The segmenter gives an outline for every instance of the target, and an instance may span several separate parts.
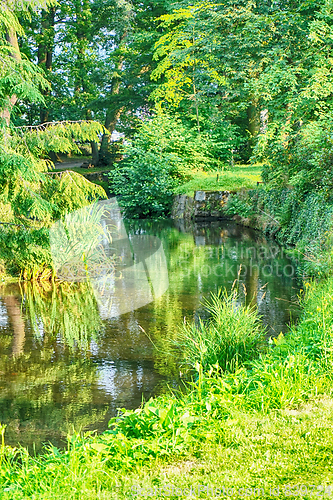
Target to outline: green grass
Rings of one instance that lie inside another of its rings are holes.
[[[193,197],[194,191],[198,190],[211,191],[219,191],[223,190],[234,191],[238,191],[241,189],[251,189],[257,186],[257,182],[261,181],[261,166],[241,165],[223,171],[215,172],[197,172],[191,180],[181,185],[177,190],[177,194],[185,194]],[[219,175],[219,179],[217,182],[217,173]]]
[[[333,401],[331,397],[333,376],[333,277],[321,283],[306,284],[307,294],[303,303],[304,311],[298,326],[292,328],[288,336],[281,336],[268,346],[268,352],[232,373],[222,371],[216,366],[205,372],[199,367],[197,380],[191,384],[186,392],[164,395],[151,400],[136,411],[125,411],[112,421],[110,429],[99,436],[72,434],[66,450],[61,451],[49,446],[42,455],[32,457],[23,449],[15,450],[2,444],[0,448],[0,498],[5,500],[36,499],[127,499],[144,497],[157,498],[185,498],[184,489],[192,488],[192,498],[208,498],[207,488],[234,488],[234,493],[229,493],[229,498],[293,498],[306,499],[331,496],[321,494],[321,488],[333,484]],[[250,493],[236,493],[239,488],[262,488],[264,492]],[[290,489],[290,485],[304,484],[302,490]],[[172,493],[168,484],[178,489]]]
[[[72,440],[71,450],[61,455],[51,450],[43,457],[32,459],[25,454],[21,455],[22,466],[13,467],[6,489],[0,497],[5,500],[30,498],[35,500],[58,499],[83,499],[87,500],[106,499],[159,498],[187,498],[175,489],[191,489],[196,493],[201,486],[201,493],[190,498],[209,498],[204,488],[233,488],[235,492],[241,488],[261,488],[265,495],[230,495],[229,498],[242,498],[278,499],[295,498],[305,499],[316,498],[330,498],[329,494],[321,496],[318,487],[332,485],[333,417],[332,401],[323,399],[304,406],[296,411],[285,410],[266,415],[234,413],[232,417],[219,423],[219,432],[214,428],[210,436],[200,440],[185,457],[174,455],[171,461],[158,457],[151,458],[150,464],[138,465],[131,470],[126,467],[126,457],[123,468],[113,469],[110,463],[111,454],[102,450],[102,444],[92,440],[78,441]],[[318,494],[290,495],[288,485],[305,484],[308,491],[314,490]],[[6,464],[2,464],[2,478],[8,477]],[[174,486],[176,495],[162,495]],[[279,488],[279,495],[271,493],[270,488]],[[141,496],[135,495],[139,488]]]

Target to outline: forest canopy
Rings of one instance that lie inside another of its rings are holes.
[[[221,1],[170,2],[163,0],[129,2],[125,0],[44,0],[9,0],[2,3],[0,18],[0,115],[3,128],[1,150],[2,203],[10,207],[9,214],[22,217],[55,218],[66,209],[66,200],[56,205],[65,192],[64,181],[48,172],[52,165],[50,153],[77,151],[80,144],[89,143],[94,166],[110,166],[110,190],[128,199],[135,193],[143,197],[142,185],[156,205],[156,211],[142,209],[142,215],[163,215],[167,212],[175,187],[199,170],[220,170],[237,162],[262,164],[262,178],[269,187],[293,186],[301,197],[312,191],[319,191],[329,198],[332,185],[332,6],[329,1],[279,2]],[[98,189],[81,178],[77,203],[67,209],[104,194]],[[115,131],[125,137],[125,147],[122,151],[123,161],[115,164],[111,158]],[[155,191],[166,195],[156,200]],[[154,179],[161,180],[157,191]]]

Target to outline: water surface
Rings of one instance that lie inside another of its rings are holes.
[[[189,321],[205,314],[201,302],[212,292],[217,292],[221,286],[230,290],[239,273],[240,300],[257,305],[269,335],[276,335],[287,330],[291,315],[296,315],[298,287],[294,264],[274,242],[267,240],[258,232],[227,222],[190,225],[186,228],[182,222],[137,221],[128,223],[126,228],[130,241],[150,235],[161,241],[167,267],[168,283],[166,291],[159,296],[137,300],[138,305],[151,301],[134,310],[125,312],[120,309],[128,288],[120,301],[119,288],[114,298],[112,315],[106,313],[89,283],[25,284],[2,287],[0,305],[0,422],[7,424],[6,439],[7,444],[35,445],[38,450],[43,442],[50,441],[56,445],[61,445],[66,435],[73,427],[77,430],[103,430],[118,408],[135,408],[144,400],[164,390],[168,384],[177,384],[177,363],[164,352],[165,340],[176,337],[179,326],[185,319]],[[143,291],[133,289],[131,293],[140,295]],[[154,242],[152,252],[158,249]]]

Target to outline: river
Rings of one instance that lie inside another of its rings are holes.
[[[167,341],[176,337],[184,318],[189,321],[206,315],[201,302],[221,287],[230,290],[238,276],[239,301],[256,304],[269,337],[287,331],[291,318],[297,318],[297,297],[300,285],[295,276],[295,265],[281,247],[258,232],[227,222],[212,222],[185,226],[183,222],[165,221],[136,221],[125,223],[129,241],[138,248],[136,254],[149,250],[148,260],[140,257],[140,262],[148,262],[153,255],[158,254],[154,273],[150,273],[145,286],[136,286],[133,276],[126,276],[126,259],[122,261],[113,289],[107,293],[99,285],[97,297],[95,287],[86,282],[25,283],[2,286],[0,304],[0,422],[7,425],[5,443],[13,445],[21,444],[39,450],[43,442],[51,441],[56,446],[62,446],[68,430],[101,430],[107,427],[108,420],[117,413],[118,408],[136,408],[144,400],[167,389],[168,385],[177,386],[179,367],[166,348]],[[105,298],[107,294],[112,300],[108,307]]]

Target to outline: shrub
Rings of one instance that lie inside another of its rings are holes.
[[[296,191],[299,199],[314,191],[322,193],[326,199],[331,195],[333,184],[333,131],[331,119],[324,117],[304,124],[298,123],[283,132],[276,124],[272,124],[268,134],[260,136],[255,150],[253,160],[263,160],[262,178],[271,187],[281,187],[292,186]],[[260,151],[264,142],[264,151]]]
[[[131,143],[126,146],[124,160],[114,169],[109,173],[110,191],[119,197],[119,204],[123,207],[126,217],[158,217],[168,215],[171,209],[172,199],[176,188],[181,182],[190,178],[194,169],[209,169],[214,167],[214,159],[211,153],[210,142],[205,135],[196,136],[189,130],[176,118],[171,119],[165,115],[157,115],[152,119],[143,123]]]
[[[171,209],[174,189],[178,184],[172,174],[169,162],[167,157],[161,158],[152,152],[147,152],[142,149],[131,147],[131,156],[121,165],[109,173],[110,185],[110,190],[119,197],[119,204],[124,210],[124,215],[130,218],[147,217],[159,217],[167,216]]]

